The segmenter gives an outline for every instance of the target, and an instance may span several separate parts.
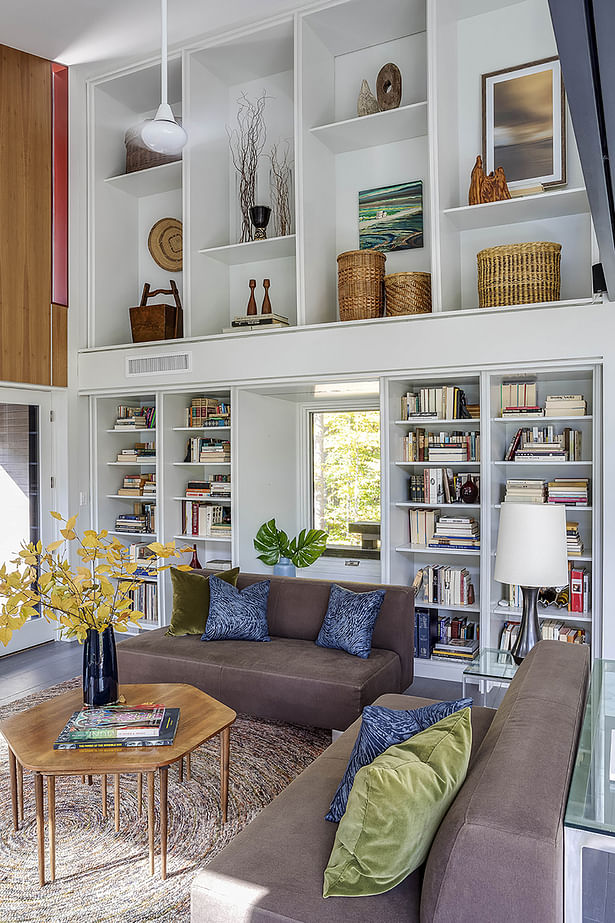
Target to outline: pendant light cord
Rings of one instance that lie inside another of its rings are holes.
[[[167,104],[168,88],[168,52],[167,29],[167,0],[161,0],[161,104]]]

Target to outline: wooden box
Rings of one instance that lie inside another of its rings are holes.
[[[169,290],[160,289],[150,294],[150,284],[145,284],[140,305],[129,309],[133,343],[171,339],[183,337],[183,312],[179,295],[175,282],[171,281]],[[148,299],[161,294],[169,294],[174,296],[175,304],[171,305],[164,303],[148,304]]]

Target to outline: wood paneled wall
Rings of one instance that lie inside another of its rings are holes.
[[[52,239],[52,79],[50,62],[0,44],[0,380],[46,385],[51,383],[51,273]]]

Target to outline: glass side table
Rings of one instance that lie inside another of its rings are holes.
[[[468,683],[477,683],[482,695],[483,705],[485,705],[488,688],[494,685],[508,687],[518,669],[510,651],[488,648],[484,648],[479,650],[476,656],[463,671],[462,678],[462,696],[466,697],[466,688]]]
[[[615,661],[594,660],[586,706],[564,819],[565,893],[565,923],[579,923],[582,919],[582,869],[583,849],[590,848],[615,854],[615,782],[610,781],[611,750],[615,745]]]

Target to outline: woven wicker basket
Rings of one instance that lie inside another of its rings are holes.
[[[386,254],[375,250],[365,249],[341,253],[337,258],[338,266],[338,279],[339,313],[341,321],[374,318],[382,316],[384,312],[384,273]]]
[[[504,245],[483,249],[477,255],[479,308],[556,301],[560,298],[560,270],[561,244],[552,242],[530,242],[528,243]]]
[[[398,316],[431,312],[431,273],[419,272],[397,272],[385,276],[386,310],[387,316]]]
[[[166,155],[151,150],[144,145],[141,139],[142,122],[126,131],[124,140],[126,149],[126,173],[134,172],[160,165],[181,160],[182,154],[170,155]],[[178,123],[181,124],[181,120],[177,119]]]

